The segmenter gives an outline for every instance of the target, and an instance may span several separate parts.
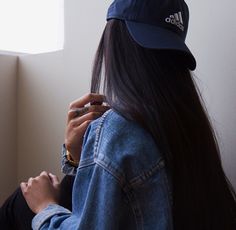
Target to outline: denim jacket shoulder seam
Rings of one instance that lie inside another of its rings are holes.
[[[123,172],[121,170],[120,171],[118,166],[114,165],[114,164],[115,163],[110,164],[108,168],[108,163],[104,162],[104,159],[106,162],[106,158],[104,155],[98,154],[99,150],[99,144],[102,134],[102,129],[105,121],[108,115],[115,111],[111,110],[106,111],[102,116],[97,128],[96,129],[96,134],[94,148],[94,160],[107,170],[123,184],[125,180],[125,176]],[[149,178],[158,170],[159,170],[165,166],[165,163],[163,157],[162,157],[158,159],[158,160],[154,165],[147,170],[143,172],[139,175],[132,179],[126,182],[131,186],[131,187],[136,186],[142,183],[143,183]],[[102,155],[102,159],[100,159],[101,157]],[[112,164],[113,164],[113,167],[112,168]]]
[[[156,163],[147,170],[142,172],[141,174],[130,180],[130,185],[133,187],[135,187],[139,185],[144,183],[158,171],[165,167],[165,162],[163,158],[160,158]]]
[[[102,128],[104,124],[105,120],[108,115],[108,114],[112,112],[111,108],[110,110],[106,111],[102,116],[99,123],[97,128],[96,129],[96,133],[94,147],[94,156],[95,158],[98,154],[99,140],[100,140]]]
[[[138,227],[138,223],[139,223],[138,219],[142,218],[142,212],[140,207],[138,203],[137,204],[137,199],[135,193],[130,185],[128,181],[125,180],[125,177],[120,177],[120,178],[116,175],[106,166],[102,160],[96,159],[95,158],[96,163],[95,161],[96,165],[97,165],[102,168],[108,173],[117,181],[120,186],[120,188],[128,199],[128,201],[132,209],[133,214],[135,219],[136,226]],[[143,230],[143,226],[139,226],[141,230],[142,228]],[[142,223],[144,222],[142,221],[141,221]]]
[[[116,169],[111,166],[109,167],[107,167],[106,163],[104,161],[97,158],[95,159],[95,163],[101,167],[115,178],[118,182],[123,190],[126,192],[128,192],[123,189],[125,188],[127,183],[124,176],[123,174],[122,176],[122,172],[116,173]]]
[[[79,167],[78,165],[78,170],[82,168],[84,168],[95,164],[95,163],[94,159],[87,159],[87,160],[80,162]]]
[[[96,159],[96,164],[102,168],[114,178],[118,183],[119,184],[121,189],[124,193],[128,199],[129,202],[132,209],[135,220],[136,226],[138,226],[138,219],[141,218],[142,218],[141,209],[137,202],[136,203],[137,199],[133,190],[128,181],[126,181],[124,177],[119,177],[106,166],[102,160]],[[140,228],[143,229],[143,226]]]

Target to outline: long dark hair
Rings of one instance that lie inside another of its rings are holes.
[[[186,65],[184,54],[171,51],[147,49],[140,46],[133,40],[128,31],[124,22],[119,20],[110,20],[106,26],[97,51],[93,69],[91,89],[92,93],[101,93],[101,88],[109,104],[113,109],[125,117],[136,121],[151,133],[157,145],[165,158],[167,167],[171,173],[173,185],[173,207],[174,229],[183,230],[198,230],[207,229],[236,230],[236,208],[235,193],[223,170],[216,138],[208,117],[199,92],[191,74]]]

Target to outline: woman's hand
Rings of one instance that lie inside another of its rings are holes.
[[[88,94],[75,101],[70,104],[70,109],[68,113],[68,117],[66,130],[65,135],[65,144],[66,148],[69,152],[74,161],[79,162],[82,148],[83,138],[85,132],[90,122],[100,117],[106,111],[111,108],[107,106],[103,105],[104,99],[104,95],[92,94]],[[90,106],[86,106],[86,105],[90,103]]]
[[[45,208],[50,204],[58,204],[59,198],[59,194],[60,184],[58,178],[54,175],[50,173],[48,173],[44,171],[37,177],[33,178],[29,178],[28,182],[22,182],[20,186],[24,197],[28,205],[33,212],[37,214],[39,212]]]

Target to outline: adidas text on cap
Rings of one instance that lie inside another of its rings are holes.
[[[186,45],[185,41],[188,29],[189,17],[189,12],[187,4],[182,0],[115,0],[108,9],[107,20],[116,19],[124,20],[131,35],[136,42],[143,47],[147,48],[165,50],[173,50],[182,52],[186,57],[188,68],[193,71],[196,67],[196,60]]]

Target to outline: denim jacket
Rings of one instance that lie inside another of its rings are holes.
[[[158,149],[151,135],[135,122],[126,119],[122,116],[112,110],[108,110],[103,116],[92,122],[85,133],[80,163],[77,169],[70,166],[63,153],[62,168],[63,172],[67,174],[76,174],[73,189],[73,208],[72,212],[58,205],[50,205],[35,216],[32,222],[32,226],[34,230],[39,229],[82,230],[111,230],[115,229],[130,230],[169,230],[173,229],[172,222],[172,196],[171,181],[162,155]]]

